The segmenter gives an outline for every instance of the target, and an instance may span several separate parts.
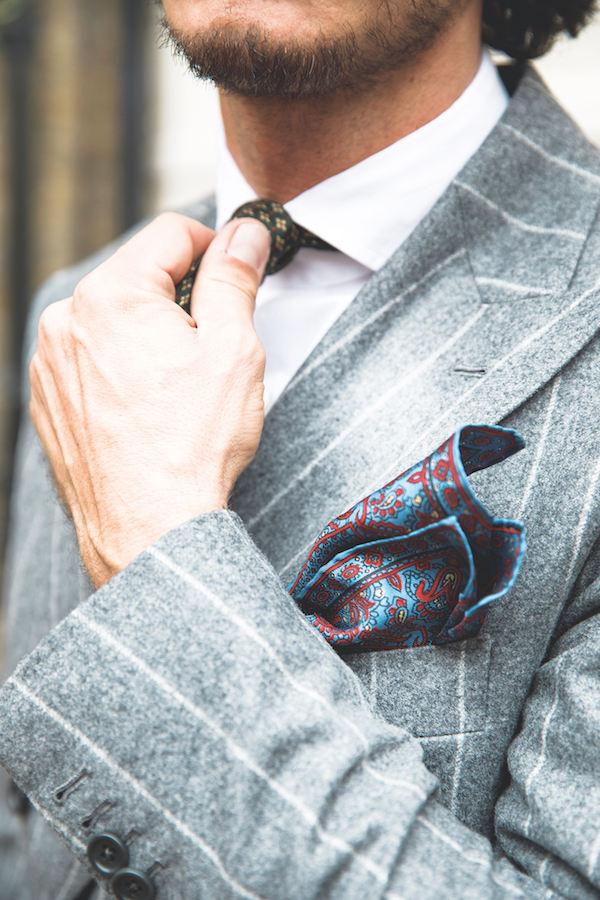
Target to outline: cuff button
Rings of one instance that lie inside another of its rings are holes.
[[[155,894],[155,890],[153,885],[145,875],[132,869],[123,869],[115,874],[111,880],[110,885],[117,899],[118,900],[154,900]]]
[[[110,877],[129,864],[129,856],[127,846],[115,835],[109,832],[94,835],[88,843],[87,854],[91,864],[96,873],[103,877]]]

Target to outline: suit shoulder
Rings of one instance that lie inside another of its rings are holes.
[[[544,161],[553,165],[553,181],[568,191],[569,180],[581,178],[586,180],[593,193],[600,194],[600,149],[585,135],[580,127],[562,106],[533,67],[528,67],[507,112],[502,121],[503,127],[509,130],[514,142],[525,144],[533,159],[538,156],[540,165]]]

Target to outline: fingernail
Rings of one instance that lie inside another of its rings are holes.
[[[271,247],[271,239],[266,227],[257,221],[242,222],[235,231],[229,244],[227,252],[231,255],[255,268],[261,275],[267,263]]]

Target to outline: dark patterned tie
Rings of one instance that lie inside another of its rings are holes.
[[[233,214],[231,218],[254,218],[265,224],[271,234],[271,252],[264,274],[269,275],[276,273],[290,263],[301,247],[330,250],[336,249],[306,229],[296,224],[281,204],[271,200],[259,199],[242,205]],[[192,288],[201,259],[196,260],[176,288],[175,302],[189,313]]]

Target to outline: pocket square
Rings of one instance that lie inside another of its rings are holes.
[[[456,432],[429,456],[327,524],[312,547],[289,591],[309,620],[337,650],[398,649],[460,640],[478,634],[488,605],[508,592],[515,580],[525,551],[524,526],[519,522],[494,518],[474,496],[466,476],[503,460],[524,447],[523,438],[510,428],[468,425]]]

